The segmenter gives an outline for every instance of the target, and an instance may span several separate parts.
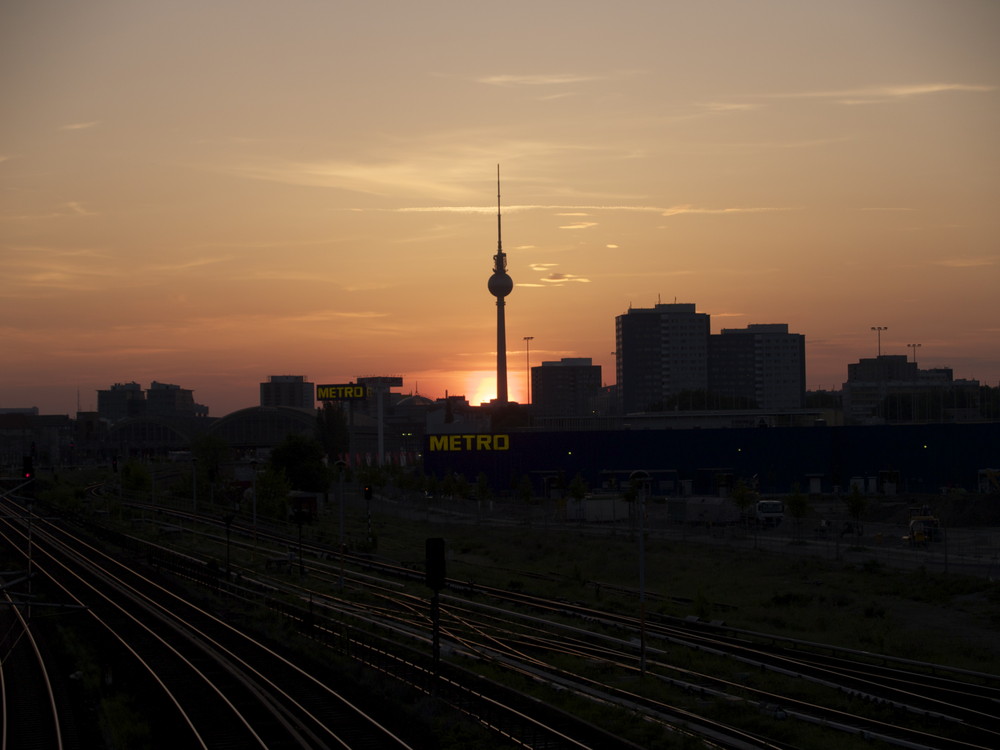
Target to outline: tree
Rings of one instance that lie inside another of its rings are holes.
[[[272,450],[270,463],[274,470],[283,473],[292,489],[310,492],[324,492],[329,486],[329,471],[323,461],[324,451],[319,441],[314,437],[298,434],[292,434]]]
[[[222,473],[224,467],[231,464],[232,458],[231,448],[226,441],[216,436],[201,434],[192,441],[192,456],[196,462],[197,482],[199,487],[210,486],[214,495],[214,488]]]
[[[521,476],[516,488],[516,496],[521,500],[526,503],[530,502],[533,494],[533,487],[530,476],[525,474]]]
[[[489,478],[484,472],[480,472],[477,478],[477,482],[476,491],[477,499],[481,501],[490,499],[491,495],[491,490],[489,484]]]
[[[868,500],[866,496],[862,494],[859,486],[855,485],[845,500],[847,507],[848,513],[853,522],[853,526],[850,525],[846,526],[843,533],[848,533],[852,531],[859,536],[862,534],[862,519],[867,509],[868,504]]]
[[[738,509],[745,525],[749,527],[751,516],[750,510],[757,498],[757,494],[751,489],[744,480],[740,479],[735,484],[731,492],[731,498]]]
[[[121,481],[123,489],[131,491],[148,491],[151,481],[151,474],[147,465],[135,459],[129,459],[121,469]]]
[[[288,496],[291,488],[282,471],[276,469],[272,464],[268,464],[263,471],[258,475],[255,483],[257,495],[256,508],[259,515],[279,519],[287,519],[289,510]]]
[[[801,492],[799,485],[797,483],[793,485],[792,492],[786,499],[785,504],[789,514],[793,520],[795,535],[796,537],[800,536],[801,523],[808,511],[809,505],[807,496]]]
[[[588,490],[587,484],[583,477],[580,473],[576,473],[568,488],[569,495],[576,500],[582,500],[586,494]]]
[[[349,451],[349,432],[343,409],[332,402],[325,401],[321,409],[317,410],[316,437],[329,461],[335,461],[340,456]]]

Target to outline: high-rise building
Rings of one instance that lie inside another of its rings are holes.
[[[721,333],[709,337],[709,378],[708,389],[711,397],[725,402],[730,408],[756,408],[769,410],[803,408],[805,393],[805,337],[800,334],[789,333],[787,324],[752,324],[743,329],[722,329]]]
[[[540,416],[588,416],[594,413],[597,400],[601,390],[601,366],[592,364],[592,358],[563,358],[558,361],[543,361],[541,366],[531,367],[532,406],[535,413]]]
[[[306,380],[305,376],[297,375],[273,375],[268,377],[268,381],[260,383],[260,406],[267,407],[283,406],[312,410],[315,406],[315,384]]]
[[[115,384],[108,390],[98,390],[98,413],[100,417],[113,423],[126,418],[146,416],[166,418],[207,417],[208,407],[194,402],[192,390],[181,388],[177,385],[161,383],[154,380],[145,392],[137,382]]]
[[[98,413],[101,418],[113,423],[129,417],[135,417],[144,414],[146,406],[145,395],[140,384],[133,381],[128,383],[116,383],[106,390],[98,390]]]
[[[662,410],[669,398],[686,391],[706,391],[708,387],[708,346],[710,331],[710,315],[696,312],[694,303],[657,304],[654,308],[630,308],[627,313],[616,317],[616,368],[623,413]]]
[[[916,362],[910,362],[905,355],[880,355],[875,358],[864,358],[848,366],[848,380],[843,385],[843,406],[846,421],[855,424],[876,424],[911,421],[927,422],[975,420],[979,417],[980,383],[975,380],[955,380],[951,368],[920,369]]]
[[[180,388],[178,385],[161,383],[152,380],[150,387],[146,392],[146,412],[147,416],[168,417],[203,417],[208,415],[208,407],[194,402],[193,395],[193,390]]]

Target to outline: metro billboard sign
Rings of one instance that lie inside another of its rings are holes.
[[[363,384],[347,383],[349,384],[338,384],[316,385],[316,399],[320,401],[349,400],[363,400],[367,398],[367,387]]]

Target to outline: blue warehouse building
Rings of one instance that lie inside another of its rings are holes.
[[[1000,465],[1000,423],[858,426],[825,426],[735,429],[690,429],[483,433],[464,435],[426,435],[424,447],[424,472],[440,477],[457,472],[472,481],[484,473],[495,491],[504,493],[529,476],[536,493],[567,484],[579,473],[592,489],[624,485],[633,471],[644,471],[651,477],[653,495],[717,494],[738,480],[754,481],[760,492],[782,494],[797,487],[806,492],[845,492],[861,479],[868,492],[889,485],[899,492],[938,493],[943,488],[975,489],[979,470]]]

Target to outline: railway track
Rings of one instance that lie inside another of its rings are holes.
[[[331,670],[324,671],[317,665],[302,666],[270,646],[199,607],[164,583],[140,573],[135,567],[102,551],[81,537],[41,519],[36,519],[33,540],[33,566],[70,600],[88,608],[89,615],[102,628],[108,640],[121,648],[114,661],[131,673],[142,672],[161,689],[152,699],[154,708],[149,715],[155,737],[166,746],[214,748],[363,748],[412,747],[370,714],[330,686],[344,680]],[[1,532],[4,543],[20,547],[28,542],[18,523],[9,521]],[[31,723],[39,731],[50,719],[21,717],[22,723]]]
[[[446,604],[469,608],[469,598],[454,595],[465,593],[503,603],[505,613],[527,606],[549,618],[537,628],[548,632],[548,637],[533,636],[529,643],[511,635],[513,614],[500,624],[466,623],[464,612],[458,619],[473,635],[451,635],[477,653],[508,651],[535,656],[568,653],[567,636],[553,617],[595,623],[619,630],[621,646],[613,650],[606,645],[582,648],[573,655],[583,659],[617,664],[625,672],[637,670],[637,643],[643,628],[647,639],[664,644],[661,652],[678,647],[714,655],[740,665],[736,679],[725,680],[709,674],[686,674],[678,678],[673,665],[662,659],[650,665],[664,672],[652,676],[691,691],[721,697],[749,694],[760,710],[903,747],[970,748],[997,746],[1000,739],[993,719],[1000,704],[1000,677],[889,657],[728,628],[720,624],[648,618],[644,626],[638,618],[611,614],[570,603],[451,580]],[[831,693],[840,709],[795,698],[793,694],[776,694],[753,686],[754,676],[763,670],[784,677],[788,681],[809,683]],[[406,580],[421,572],[352,555],[351,564]],[[669,715],[671,707],[650,702],[649,710],[661,716]],[[311,576],[323,576],[321,563],[310,563]],[[385,596],[399,598],[390,585]],[[644,703],[625,696],[633,707]],[[507,638],[503,650],[496,645]]]
[[[449,581],[448,594],[441,599],[446,657],[436,668],[425,657],[430,638],[425,598],[409,591],[424,571],[360,555],[339,556],[326,545],[303,544],[303,581],[292,574],[268,576],[257,570],[238,570],[243,592],[234,594],[227,578],[227,593],[265,604],[293,624],[297,633],[329,648],[350,651],[353,658],[473,717],[500,736],[513,731],[525,747],[606,747],[580,738],[586,735],[565,713],[525,696],[531,686],[598,705],[619,706],[668,733],[704,738],[720,747],[792,747],[779,736],[748,732],[675,704],[645,696],[649,683],[660,683],[701,703],[737,704],[780,725],[789,719],[822,727],[831,737],[853,735],[901,747],[970,748],[998,746],[992,720],[997,708],[997,677],[844,650],[699,622],[630,617],[592,610],[582,605],[459,581]],[[807,683],[838,697],[836,709],[794,696],[795,690],[772,692],[755,683],[762,672],[777,675],[790,684]],[[157,564],[204,586],[220,589],[218,573],[207,574],[203,558],[179,562],[175,553],[164,550]],[[678,667],[681,653],[707,654],[727,666],[713,673]],[[295,538],[270,529],[257,536],[262,551],[295,547]],[[476,674],[476,662],[504,672],[509,683],[528,686],[523,690],[493,685]],[[199,533],[221,545],[223,536],[210,527],[219,520],[201,517]],[[639,654],[640,629],[650,645],[642,669]],[[248,530],[235,525],[236,545]],[[145,549],[144,556],[150,557],[148,542],[134,541]],[[196,518],[182,515],[191,530]]]

